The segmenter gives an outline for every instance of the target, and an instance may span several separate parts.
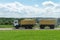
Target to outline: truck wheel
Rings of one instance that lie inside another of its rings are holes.
[[[46,27],[44,25],[40,25],[40,29],[44,29]]]
[[[28,26],[25,26],[25,29],[28,29]]]
[[[19,26],[17,25],[14,27],[17,29],[19,29]]]
[[[32,29],[32,25],[31,26],[30,24],[29,29]]]
[[[27,29],[27,27],[24,28]]]
[[[50,29],[54,29],[54,25],[50,25]]]
[[[31,25],[27,25],[26,24],[25,29],[32,29],[32,26]]]
[[[30,28],[28,26],[24,26],[26,30],[27,29]]]

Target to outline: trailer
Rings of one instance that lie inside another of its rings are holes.
[[[41,19],[39,22],[40,29],[43,29],[47,26],[51,28],[49,29],[54,29],[55,25],[56,27],[57,20],[55,19]]]

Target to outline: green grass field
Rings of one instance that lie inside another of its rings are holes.
[[[12,28],[14,26],[12,25],[0,25],[0,28]]]
[[[5,30],[0,30],[0,40],[60,40],[60,30],[7,30],[3,31]]]

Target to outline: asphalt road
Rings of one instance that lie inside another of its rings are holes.
[[[14,30],[11,28],[0,28],[0,30]]]
[[[0,30],[42,30],[42,29],[34,28],[36,29],[21,29],[9,28],[0,28]],[[54,28],[56,29],[45,29],[47,30],[60,30],[60,28]],[[43,31],[44,30],[45,30],[44,28]]]

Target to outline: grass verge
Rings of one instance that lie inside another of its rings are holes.
[[[0,25],[0,28],[12,28],[14,26],[12,25]]]
[[[4,31],[0,30],[0,40],[60,40],[60,30],[6,30]]]

